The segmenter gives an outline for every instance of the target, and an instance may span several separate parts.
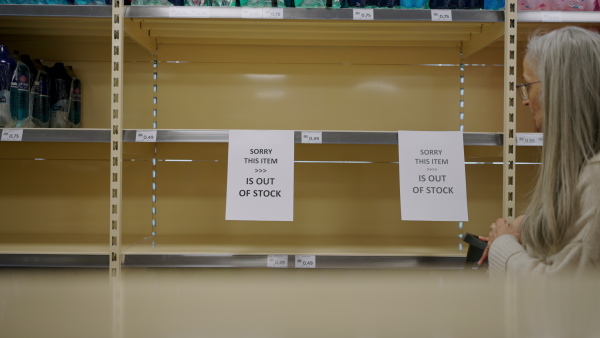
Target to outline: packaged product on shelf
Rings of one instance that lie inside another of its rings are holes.
[[[33,61],[31,59],[28,55],[23,55],[22,58],[23,62],[30,68],[30,108],[32,120],[35,127],[49,127],[50,109],[50,99],[49,94],[50,78],[39,60]]]
[[[37,0],[37,4],[50,5],[69,5],[69,2],[66,0]]]
[[[0,127],[11,127],[15,125],[11,117],[10,108],[10,92],[12,76],[16,67],[16,63],[10,55],[8,47],[4,45],[0,45]]]
[[[341,8],[341,4],[340,0],[326,1],[328,0],[294,0],[294,3],[295,7],[302,8]]]
[[[272,7],[272,1],[270,0],[240,0],[240,6],[245,7]]]
[[[158,6],[183,6],[185,1],[181,0],[132,0],[131,5],[137,5]]]
[[[74,5],[107,5],[107,3],[103,0],[74,0]]]
[[[69,76],[63,63],[57,62],[54,66],[46,69],[51,78],[50,97],[50,128],[70,128],[71,124],[69,121],[70,95],[72,82],[72,78]]]
[[[365,0],[347,0],[347,3],[349,7],[354,8],[363,8],[367,7],[367,1]]]
[[[326,0],[295,0],[295,7],[300,8],[325,8],[326,6]]]
[[[432,9],[457,9],[458,7],[458,0],[430,0],[429,3],[429,7]]]
[[[429,4],[427,0],[400,0],[400,7],[403,9],[427,9],[429,8]]]
[[[236,1],[234,0],[207,0],[210,1],[209,6],[222,7],[236,6]]]
[[[377,8],[400,8],[400,0],[378,0]],[[417,1],[423,3],[426,2],[423,0],[421,1]]]
[[[461,9],[483,9],[484,7],[484,0],[458,0],[458,8]]]
[[[185,6],[210,6],[210,1],[208,0],[185,0]]]
[[[19,55],[18,51],[13,51],[12,57],[16,62],[16,67],[11,78],[10,95],[10,112],[12,120],[15,122],[15,127],[22,128],[28,128],[33,127],[33,123],[31,122],[30,99],[30,71],[28,66],[23,63]]]
[[[596,7],[596,0],[522,0],[518,2],[518,10],[529,10],[552,11],[594,11]]]
[[[489,10],[503,10],[505,6],[505,0],[484,0],[484,9]]]
[[[71,122],[73,128],[81,128],[81,100],[82,96],[81,87],[81,82],[74,72],[71,66],[66,66],[67,72],[72,79],[71,92],[70,99],[69,118],[69,122]]]

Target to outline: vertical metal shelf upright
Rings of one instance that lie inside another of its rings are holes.
[[[112,322],[113,338],[123,337],[123,315],[121,279],[121,244],[122,222],[122,190],[123,138],[123,52],[123,41],[125,37],[124,24],[124,12],[125,5],[119,0],[112,0],[112,48],[111,113],[111,128],[110,195],[110,257],[109,270],[112,295]]]
[[[503,216],[509,223],[514,219],[515,207],[515,175],[516,153],[516,69],[517,63],[516,59],[517,55],[517,13],[515,0],[506,0],[505,7],[504,62],[504,122],[503,167]]]

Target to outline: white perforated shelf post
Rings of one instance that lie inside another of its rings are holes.
[[[121,237],[122,219],[121,215],[122,207],[122,152],[123,132],[122,128],[123,112],[123,65],[124,13],[124,4],[119,0],[112,0],[112,36],[111,109],[111,128],[110,193],[110,257],[109,270],[113,299],[112,325],[113,331],[113,338],[122,338],[122,311],[120,278],[121,272]]]
[[[503,217],[510,222],[515,218],[515,174],[516,152],[516,106],[517,102],[516,91],[517,44],[517,19],[516,2],[513,0],[506,1],[505,18],[505,39],[504,48],[505,52],[504,61],[505,59],[504,76],[505,81],[504,88],[505,95],[504,112],[504,143],[503,147],[504,155],[503,186]]]
[[[515,176],[516,154],[516,111],[517,97],[516,93],[517,47],[517,13],[515,0],[507,0],[505,4],[505,38],[504,49],[505,53],[504,58],[505,63],[504,70],[504,137],[503,154],[504,158],[503,183],[503,216],[509,223],[513,221],[515,214]],[[512,279],[508,278],[505,290],[506,337],[517,337],[516,330],[518,318],[517,295]]]

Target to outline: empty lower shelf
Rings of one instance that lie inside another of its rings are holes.
[[[416,239],[412,238],[365,238],[351,237],[343,238],[307,236],[301,237],[277,236],[192,236],[163,235],[151,237],[124,250],[123,255],[123,267],[218,267],[241,268],[269,268],[269,259],[276,255],[283,256],[287,264],[282,264],[288,268],[295,268],[296,259],[301,255],[314,257],[315,268],[376,269],[463,269],[467,247],[462,248],[458,240],[453,238]]]

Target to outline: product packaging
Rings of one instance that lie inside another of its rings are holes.
[[[10,108],[10,97],[11,79],[16,67],[16,63],[10,55],[8,47],[4,45],[0,45],[0,127],[10,128],[14,126],[14,122],[11,117]]]

